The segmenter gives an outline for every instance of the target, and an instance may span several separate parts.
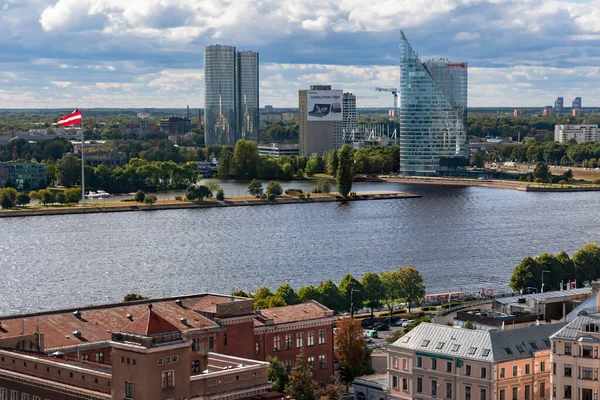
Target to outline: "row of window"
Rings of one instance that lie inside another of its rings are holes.
[[[285,342],[285,350],[293,349],[293,334],[289,334],[284,336]],[[304,332],[296,333],[296,348],[302,348],[304,345]],[[278,351],[282,350],[281,343],[281,336],[275,336],[273,342],[273,347],[274,351]],[[324,329],[318,331],[318,344],[320,345],[326,343],[326,330]],[[307,346],[315,346],[315,331],[309,331],[307,337]],[[256,343],[256,349],[257,355],[260,351],[260,347],[259,343]]]
[[[512,369],[512,377],[516,377],[519,376],[518,366],[513,366]],[[526,375],[530,375],[531,373],[531,366],[530,364],[526,364],[524,374]],[[545,372],[546,370],[546,362],[541,360],[540,365],[540,372]],[[506,377],[506,372],[505,368],[501,368],[500,371],[500,378],[502,379]]]
[[[177,363],[179,359],[178,360],[178,355],[174,355],[171,357],[158,358],[157,362],[159,366],[166,364]],[[133,363],[135,366],[135,359],[133,360],[134,362]]]
[[[591,400],[595,399],[594,394],[592,389],[581,388],[580,391],[578,399],[583,400]],[[572,387],[571,385],[564,385],[563,392],[563,398],[566,399],[571,399],[573,394]],[[556,387],[553,387],[553,398],[557,397],[556,396]]]
[[[100,364],[104,364],[104,353],[102,352],[98,352],[94,354],[95,362]],[[90,359],[90,358],[89,354],[85,354],[81,356],[81,359],[85,361],[89,361]]]
[[[27,361],[22,361],[22,365],[24,368],[28,368],[28,364]],[[49,373],[51,372],[51,368],[47,366],[45,368],[45,372]],[[62,377],[62,371],[61,369],[57,369],[57,374]],[[12,364],[16,366],[17,364],[17,360],[13,358],[12,360]],[[33,367],[34,365],[34,370],[38,370],[38,364],[34,362]],[[73,372],[69,372],[69,378],[74,378],[74,374]],[[81,379],[82,381],[86,381],[86,375],[81,375]],[[98,385],[99,382],[98,378],[94,378],[94,383]],[[0,357],[0,361],[5,362],[5,357]],[[110,381],[107,381],[107,385],[110,386]],[[0,400],[4,400],[5,399],[0,399]]]
[[[588,358],[598,358],[598,350],[596,347],[589,345],[581,345],[583,346],[578,346],[579,352],[578,356]],[[572,343],[564,343],[563,350],[564,350],[563,355],[573,355]],[[557,343],[553,341],[553,353],[557,354]]]
[[[437,370],[438,366],[437,364],[438,360],[435,358],[430,358],[430,370]],[[445,372],[449,373],[453,373],[453,362],[449,361],[446,361],[446,367]],[[480,367],[480,377],[485,379],[487,376],[487,367]],[[465,376],[471,376],[472,371],[471,366],[467,364],[465,367]],[[417,363],[416,368],[423,368],[423,357],[417,357]]]
[[[591,380],[598,380],[598,368],[586,367],[578,367],[578,379]],[[563,377],[572,377],[573,368],[571,364],[563,364]],[[553,363],[553,375],[557,375],[557,363]]]
[[[430,358],[430,370],[438,370],[437,360],[436,358]],[[467,364],[465,364],[464,376],[472,376],[472,366]],[[445,372],[449,373],[453,373],[453,363],[447,360]],[[487,367],[481,367],[479,377],[483,378],[487,378]],[[531,374],[531,364],[526,364],[524,372],[526,376]],[[417,357],[417,368],[423,368],[423,357]],[[517,378],[518,374],[518,366],[512,366],[512,376]],[[506,378],[506,368],[500,368],[500,379]],[[542,372],[546,371],[546,362],[541,360],[540,365],[540,371]],[[408,370],[407,364],[407,360],[403,358],[403,369]],[[597,379],[597,370],[596,372],[595,379]],[[586,377],[590,374],[586,372]],[[593,379],[591,378],[582,378],[585,379]],[[564,376],[570,376],[570,372],[569,375]]]
[[[525,384],[523,390],[523,400],[532,400],[532,392],[530,384]],[[539,382],[539,398],[546,398],[546,382]],[[516,386],[511,389],[511,400],[519,400],[519,388]],[[499,400],[507,400],[506,393],[506,389],[499,389]]]
[[[41,397],[37,396],[30,396],[30,394],[26,393],[21,393],[21,397],[18,391],[10,390],[10,400],[41,400]],[[5,388],[0,388],[0,400],[9,400],[9,390]],[[48,399],[43,399],[46,400],[50,400]]]
[[[192,339],[192,351],[199,351],[200,349],[200,344],[199,339]],[[214,349],[214,337],[209,335],[208,340],[208,346],[210,350]],[[224,343],[226,346],[226,335],[225,333],[224,338]]]

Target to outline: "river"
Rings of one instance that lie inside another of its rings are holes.
[[[297,287],[330,279],[337,282],[348,272],[358,278],[368,271],[379,272],[414,264],[423,275],[428,293],[456,290],[478,291],[485,288],[503,291],[508,289],[508,281],[514,267],[524,256],[565,250],[571,253],[588,242],[597,241],[600,218],[598,193],[536,193],[473,187],[446,187],[384,183],[357,183],[353,190],[397,190],[423,194],[417,199],[291,205],[32,217],[1,219],[0,263],[1,283],[0,314],[119,301],[130,291],[153,297],[204,292],[228,293],[238,289],[254,291],[261,286],[277,287],[285,282]],[[244,194],[246,185],[227,182],[222,184],[228,195]],[[284,186],[313,187],[309,182],[293,182]]]

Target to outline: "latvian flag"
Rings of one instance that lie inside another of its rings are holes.
[[[68,115],[66,115],[60,118],[58,122],[58,125],[63,127],[81,124],[82,120],[82,111],[80,110],[75,110],[74,112]]]

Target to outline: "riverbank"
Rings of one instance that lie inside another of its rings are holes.
[[[143,211],[170,210],[204,208],[234,207],[247,206],[324,203],[329,202],[341,202],[419,198],[422,195],[403,192],[385,191],[366,191],[364,192],[357,192],[355,196],[344,197],[336,193],[328,194],[312,194],[310,198],[280,197],[272,201],[249,197],[231,197],[221,201],[210,199],[199,202],[193,202],[173,200],[160,200],[152,205],[130,202],[85,203],[85,205],[69,206],[27,207],[16,209],[0,211],[0,218],[52,215],[86,214]]]

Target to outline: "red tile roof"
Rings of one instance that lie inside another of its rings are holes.
[[[160,334],[179,331],[179,329],[152,310],[152,304],[149,304],[149,309],[146,313],[139,317],[122,329],[123,332],[147,336]]]
[[[38,325],[40,333],[44,334],[44,344],[46,350],[51,350],[107,341],[111,339],[111,332],[119,332],[133,322],[126,316],[131,314],[134,322],[147,312],[149,303],[153,303],[153,311],[157,313],[170,324],[182,331],[193,329],[207,329],[220,327],[217,323],[191,309],[205,295],[181,296],[182,303],[178,304],[174,301],[178,298],[157,299],[79,308],[80,316],[74,315],[75,309],[51,311],[31,314],[0,317],[0,338],[19,336],[23,325],[23,334],[35,334]],[[77,330],[81,333],[77,338],[72,334]],[[179,320],[186,317],[186,325]]]
[[[249,300],[225,295],[221,296],[217,295],[207,295],[199,300],[192,308],[193,310],[202,312],[211,313],[216,313],[216,305],[231,302],[232,299],[237,300]]]
[[[333,311],[313,300],[301,304],[260,310],[260,313],[264,318],[273,320],[274,324],[280,324],[317,319],[329,317],[333,316]],[[265,325],[261,320],[255,320],[255,326]]]

